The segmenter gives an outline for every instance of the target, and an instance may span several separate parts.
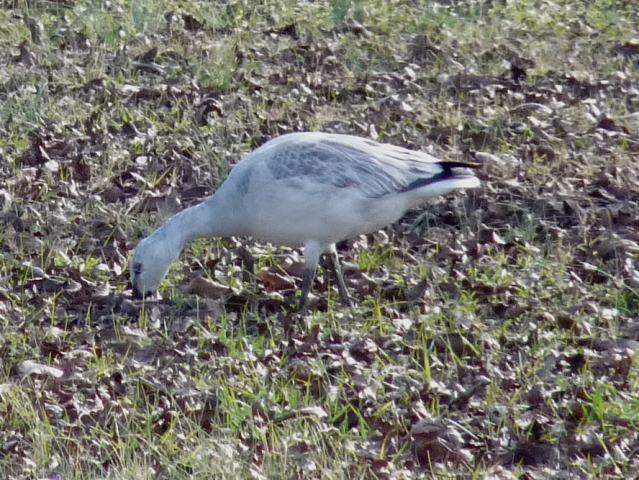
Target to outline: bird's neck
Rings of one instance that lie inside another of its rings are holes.
[[[235,226],[237,222],[235,213],[232,205],[215,195],[204,202],[184,210],[170,218],[160,229],[175,250],[181,251],[188,242],[195,239],[205,237],[225,237],[240,233]]]

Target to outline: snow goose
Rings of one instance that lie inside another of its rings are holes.
[[[468,169],[478,166],[470,163],[441,161],[427,154],[355,136],[314,132],[286,134],[269,141],[248,155],[235,166],[218,190],[206,200],[173,216],[151,235],[140,242],[133,255],[131,277],[134,294],[138,297],[154,294],[168,270],[188,241],[201,237],[218,236],[250,236],[273,244],[304,248],[305,267],[299,309],[304,310],[321,254],[329,252],[341,302],[350,304],[335,246],[340,241],[376,231],[400,219],[408,209],[423,203],[427,199],[460,188],[478,188],[479,180]]]

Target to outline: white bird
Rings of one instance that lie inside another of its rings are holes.
[[[303,247],[305,267],[299,309],[304,311],[321,253],[330,253],[341,302],[350,304],[335,247],[337,242],[376,231],[400,219],[407,210],[421,204],[428,198],[447,193],[455,189],[479,187],[479,180],[467,169],[479,166],[471,163],[441,161],[427,154],[355,136],[314,132],[286,134],[269,141],[248,155],[235,166],[218,190],[206,200],[173,216],[151,235],[138,244],[132,260],[131,281],[136,297],[154,294],[168,270],[188,241],[202,237],[250,236],[259,240],[292,247]]]

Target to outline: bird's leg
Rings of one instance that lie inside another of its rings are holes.
[[[250,311],[255,312],[259,310],[258,302],[259,292],[257,285],[255,271],[255,262],[252,254],[244,245],[240,245],[237,251],[238,257],[240,258],[242,265],[242,273],[241,271],[242,282],[249,286],[249,295],[247,296],[248,306],[250,307]]]
[[[301,296],[298,308],[299,313],[305,313],[307,306],[308,296],[311,290],[317,266],[319,262],[319,258],[322,250],[320,244],[315,241],[309,241],[304,246],[305,269],[303,275],[303,279],[301,292]]]
[[[341,303],[346,306],[352,307],[352,305],[345,283],[341,266],[337,252],[335,244],[332,244],[329,251],[329,255],[331,259],[332,268],[335,278],[337,285]]]
[[[310,269],[306,268],[303,273],[303,279],[301,292],[301,296],[298,307],[298,313],[305,313],[307,306],[308,296],[312,287],[313,282],[315,275],[315,268]]]
[[[242,272],[242,280],[247,283],[252,281],[253,283],[255,280],[255,276],[254,259],[250,251],[245,247],[245,246],[241,245],[237,250],[238,257],[240,258],[243,267]]]

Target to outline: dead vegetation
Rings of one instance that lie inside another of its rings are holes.
[[[3,478],[487,478],[626,478],[637,471],[639,308],[639,13],[632,1],[404,2],[334,0],[330,2],[115,2],[4,2],[0,17],[0,272],[0,467]],[[195,242],[172,270],[163,290],[164,301],[141,306],[127,297],[127,257],[137,241],[166,216],[209,195],[241,156],[273,136],[300,129],[352,133],[428,151],[442,157],[483,162],[482,190],[445,198],[382,232],[353,240],[343,250],[347,282],[360,306],[342,309],[328,275],[317,278],[313,313],[300,323],[287,316],[301,267],[298,253],[235,239]]]

